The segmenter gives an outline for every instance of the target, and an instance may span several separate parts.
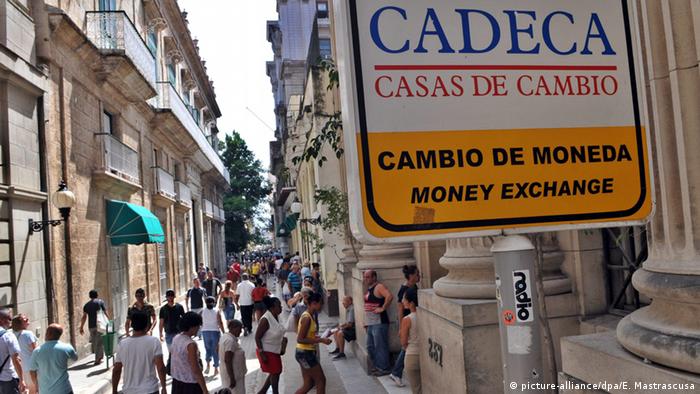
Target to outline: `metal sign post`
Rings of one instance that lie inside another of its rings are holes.
[[[536,303],[538,298],[534,275],[535,271],[535,249],[528,237],[513,235],[498,239],[493,245],[491,250],[494,256],[499,314],[499,323],[504,383],[504,393],[541,392],[543,381],[542,355],[539,316],[539,310]]]

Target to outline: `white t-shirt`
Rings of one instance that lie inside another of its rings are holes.
[[[239,296],[239,305],[249,306],[253,305],[252,292],[255,287],[250,281],[243,280],[239,283],[237,287],[237,291],[236,291]]]
[[[162,346],[158,338],[151,336],[145,335],[138,337],[129,337],[122,340],[119,344],[117,353],[115,357],[115,363],[122,363],[123,367],[123,394],[138,394],[160,392],[160,385],[157,377],[154,357],[163,355]]]
[[[217,317],[219,313],[219,309],[215,307],[212,309],[205,308],[200,312],[202,317],[203,323],[200,331],[214,331],[218,332],[219,330],[218,320]]]
[[[231,381],[225,363],[225,355],[227,351],[234,353],[233,360],[233,364],[232,368],[237,381],[237,389],[242,378],[247,374],[247,370],[245,353],[239,344],[238,339],[228,332],[222,336],[219,345],[219,357],[221,361],[220,375],[221,377],[222,387],[229,387]]]
[[[281,352],[282,341],[285,334],[285,328],[274,316],[269,310],[260,318],[268,320],[269,329],[265,333],[261,340],[263,347],[263,351],[278,354]]]
[[[275,260],[275,266],[276,270],[280,270],[283,263],[283,259],[280,258],[280,259]]]
[[[0,327],[0,334],[5,334],[0,337],[0,364],[10,355],[18,354],[21,350],[16,337],[13,333]],[[10,357],[5,365],[0,374],[0,381],[7,382],[18,377],[11,359]]]

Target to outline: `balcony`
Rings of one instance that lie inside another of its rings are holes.
[[[169,82],[157,82],[158,97],[148,101],[156,110],[157,116],[161,121],[157,123],[167,134],[192,155],[192,160],[206,171],[213,169],[228,183],[229,179],[222,161],[207,139],[202,129],[193,117],[191,112],[173,87]]]
[[[214,214],[213,206],[212,202],[206,199],[202,199],[203,203],[202,203],[204,215],[210,218],[213,218]]]
[[[175,202],[176,197],[174,177],[170,173],[159,167],[154,168],[155,182],[155,191],[153,196],[153,200],[156,204],[167,208]]]
[[[215,207],[216,211],[218,214],[218,215],[214,217],[220,222],[223,223],[225,223],[225,212],[223,207]]]
[[[192,204],[191,191],[189,187],[185,184],[179,181],[175,182],[176,200],[176,209],[181,212],[185,212],[190,210]]]
[[[139,156],[137,151],[126,145],[110,134],[97,134],[99,145],[100,145],[98,161],[98,167],[93,173],[93,180],[105,190],[116,192],[124,192],[132,194],[141,188],[141,184],[139,168]]]
[[[156,76],[155,60],[142,38],[125,12],[121,11],[88,11],[86,15],[86,34],[91,43],[99,50],[102,60],[92,65],[100,79],[107,81],[118,89],[132,102],[144,101],[156,95]]]

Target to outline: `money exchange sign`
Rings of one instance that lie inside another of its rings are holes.
[[[344,105],[344,124],[353,230],[362,239],[400,241],[432,238],[616,225],[644,221],[652,212],[647,135],[640,114],[641,93],[635,65],[636,37],[627,0],[498,1],[486,0],[399,1],[393,0],[336,1],[338,54]]]

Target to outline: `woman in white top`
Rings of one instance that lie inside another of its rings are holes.
[[[214,364],[214,375],[219,374],[219,355],[217,350],[221,334],[225,332],[219,309],[216,306],[216,299],[210,296],[206,298],[206,308],[201,311],[202,319],[203,322],[201,332],[205,347],[206,355],[206,368],[203,374],[208,374],[210,370],[210,364],[213,358]]]
[[[409,381],[411,389],[413,394],[421,394],[421,385],[419,355],[419,343],[418,328],[416,320],[416,310],[418,303],[416,288],[408,288],[405,293],[402,301],[405,308],[410,310],[410,314],[402,319],[400,330],[400,338],[402,346],[405,352],[405,364],[404,368],[405,374]]]
[[[205,380],[201,370],[200,359],[197,344],[192,340],[192,336],[196,335],[202,324],[202,318],[200,314],[195,312],[186,312],[178,323],[181,331],[173,340],[171,348],[171,375],[173,379],[172,386],[172,394],[200,394],[208,392]]]
[[[222,389],[227,388],[234,394],[245,394],[246,389],[245,378],[247,372],[245,352],[240,345],[238,340],[244,325],[238,320],[232,319],[227,322],[229,332],[223,335],[219,345],[219,356],[223,363],[221,374]]]
[[[266,297],[262,300],[267,310],[258,323],[258,327],[255,335],[255,339],[257,348],[256,352],[261,366],[262,371],[269,374],[263,386],[258,393],[265,394],[271,385],[274,394],[278,393],[278,386],[280,375],[282,371],[282,363],[281,356],[285,351],[287,339],[284,337],[286,329],[278,320],[282,310],[281,302],[278,298]]]
[[[26,375],[30,369],[32,353],[34,349],[36,349],[39,341],[29,328],[29,317],[24,314],[19,314],[12,319],[11,326],[15,336],[16,336],[20,347],[20,354],[22,362],[22,367]],[[32,382],[31,379],[25,379],[27,388],[30,394],[36,393],[37,391]]]

